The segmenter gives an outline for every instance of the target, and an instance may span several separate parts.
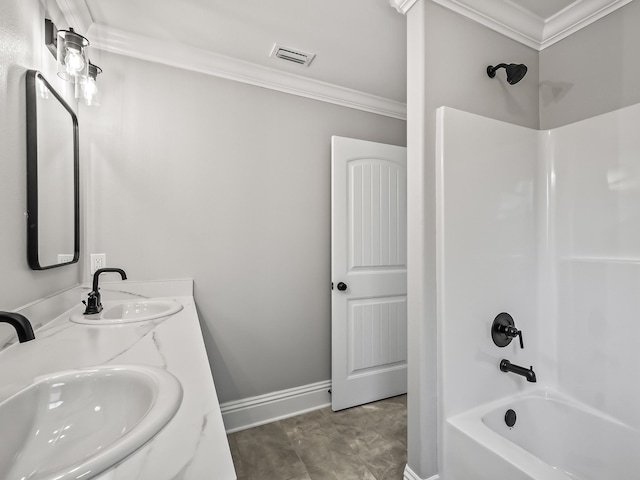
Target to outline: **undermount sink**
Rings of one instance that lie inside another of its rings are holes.
[[[145,300],[121,301],[107,301],[103,303],[103,311],[97,314],[89,315],[75,314],[70,317],[71,322],[93,325],[102,325],[117,324],[147,321],[172,315],[182,310],[183,306],[178,302],[170,300],[143,299]]]
[[[91,478],[116,464],[155,436],[177,411],[182,400],[182,388],[178,380],[168,372],[157,368],[140,366],[102,366],[56,373],[39,378],[32,384],[0,404],[0,431],[3,435],[0,450],[0,478],[7,480],[63,480]]]

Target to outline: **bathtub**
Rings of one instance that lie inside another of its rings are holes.
[[[450,418],[444,425],[443,480],[623,480],[640,479],[640,432],[596,410],[550,390],[540,390],[481,406]],[[505,414],[510,408],[516,413],[516,423],[510,428],[505,421]]]

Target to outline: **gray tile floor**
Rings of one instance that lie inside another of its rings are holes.
[[[402,480],[406,457],[406,395],[404,395],[334,413],[328,408],[227,435],[239,480]]]

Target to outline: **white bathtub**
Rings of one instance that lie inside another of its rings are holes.
[[[444,436],[445,444],[443,472],[443,480],[625,480],[640,479],[640,432],[591,408],[549,390],[541,390],[532,393],[484,405],[453,417],[446,422]],[[518,417],[512,429],[505,424],[505,412],[512,408]]]

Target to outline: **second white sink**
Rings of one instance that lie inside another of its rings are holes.
[[[180,303],[172,300],[148,299],[143,300],[123,301],[107,301],[103,303],[103,311],[98,314],[90,315],[75,314],[71,316],[70,320],[76,323],[94,325],[102,325],[117,324],[146,321],[169,316],[181,311],[183,307]]]
[[[176,378],[168,372],[156,368],[139,366],[104,366],[56,373],[39,379],[33,384],[0,404],[0,431],[3,435],[0,450],[0,478],[14,480],[70,480],[91,478],[119,462],[153,437],[175,414],[182,400],[182,387]]]

